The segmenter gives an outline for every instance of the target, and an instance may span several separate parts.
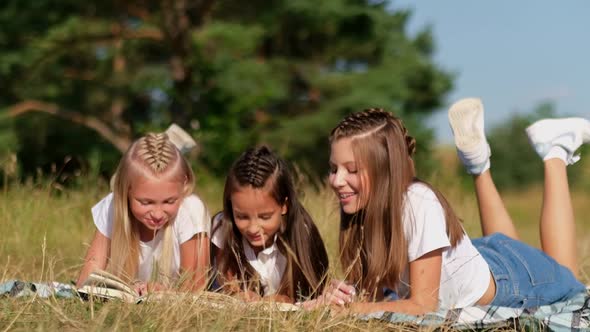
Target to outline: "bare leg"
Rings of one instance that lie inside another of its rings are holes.
[[[478,204],[483,237],[495,233],[501,233],[513,239],[518,239],[518,235],[512,220],[493,181],[490,171],[489,170],[477,175],[473,176]]]
[[[579,276],[576,245],[575,222],[567,175],[566,166],[576,163],[580,158],[576,153],[580,146],[586,143],[590,143],[590,121],[583,118],[566,118],[562,119],[546,119],[540,120],[527,127],[526,131],[530,142],[537,153],[544,161],[545,173],[543,198],[540,225],[541,244],[544,252],[554,258],[557,262],[570,269],[575,276]]]
[[[545,175],[542,211],[541,215],[540,226],[541,243],[543,251],[553,258],[559,263],[569,268],[577,278],[579,275],[575,230],[575,222],[568,181],[566,168],[566,164],[562,160],[554,158],[544,161]]]

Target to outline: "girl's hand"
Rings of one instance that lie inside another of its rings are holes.
[[[238,293],[237,292],[237,297],[241,299],[246,302],[253,302],[262,300],[262,297],[258,294],[254,292],[250,291],[243,291]]]
[[[149,283],[141,281],[134,284],[134,288],[137,293],[141,296],[145,296],[151,292],[155,292],[162,291],[166,289],[162,284],[155,282],[153,282]]]
[[[148,283],[146,282],[138,282],[134,284],[134,289],[138,294],[140,296],[144,296],[148,294]]]
[[[318,297],[318,298],[295,303],[295,305],[299,306],[305,310],[313,310],[321,308],[324,308],[331,303],[329,303],[325,301],[323,296]]]
[[[356,295],[356,291],[354,287],[350,285],[348,285],[343,281],[334,279],[327,288],[322,296],[324,304],[330,304],[342,306],[353,301],[354,296]]]

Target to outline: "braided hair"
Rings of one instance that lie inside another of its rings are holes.
[[[416,151],[416,141],[408,132],[402,121],[391,113],[379,108],[370,108],[347,116],[331,131],[330,144],[347,139],[350,144],[358,170],[366,176],[360,176],[361,186],[360,199],[363,208],[353,214],[347,214],[341,211],[340,252],[341,263],[349,279],[373,295],[383,285],[392,288],[396,288],[407,265],[408,248],[402,220],[405,195],[410,186],[417,182],[423,183],[435,193],[445,211],[448,235],[453,248],[463,236],[463,230],[459,220],[444,197],[438,191],[416,177],[413,157]],[[368,182],[363,184],[363,179]]]
[[[139,140],[138,145],[137,154],[156,174],[161,173],[166,170],[173,158],[177,156],[176,149],[168,139],[167,133],[149,133],[144,138]]]
[[[247,289],[264,295],[260,282],[260,277],[247,262],[244,252],[242,236],[234,221],[231,195],[242,188],[247,187],[264,190],[280,205],[286,204],[287,212],[282,221],[277,236],[276,243],[280,252],[286,257],[287,265],[278,291],[278,295],[285,295],[294,300],[321,294],[325,283],[325,276],[328,270],[328,256],[318,230],[311,217],[298,199],[287,164],[266,146],[247,149],[234,163],[227,177],[224,189],[223,218],[220,227],[211,233],[222,232],[222,237],[225,241],[221,257],[217,263],[221,281],[228,285],[227,290],[231,292]],[[234,288],[236,280],[240,288]]]
[[[416,139],[410,135],[402,120],[391,113],[379,108],[368,108],[361,112],[352,113],[341,121],[332,131],[330,137],[330,142],[337,140],[344,137],[361,136],[367,136],[382,129],[389,124],[395,131],[399,131],[400,135],[407,146],[407,152],[410,157],[414,156],[416,149]]]
[[[134,142],[124,154],[111,181],[111,189],[113,193],[114,211],[114,220],[110,251],[110,260],[108,268],[111,272],[120,277],[130,281],[135,279],[138,271],[140,250],[139,245],[139,222],[135,220],[129,208],[129,189],[134,180],[140,177],[155,178],[159,179],[164,178],[184,183],[183,192],[184,198],[192,192],[194,184],[194,175],[190,166],[173,144],[165,133],[149,133]],[[162,282],[166,283],[176,277],[171,270],[173,258],[173,236],[171,226],[175,220],[171,220],[163,227],[163,239],[162,250],[158,264],[157,278]]]

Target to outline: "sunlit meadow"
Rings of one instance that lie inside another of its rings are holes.
[[[310,330],[379,330],[383,329],[414,330],[410,325],[393,325],[376,321],[361,321],[343,314],[335,314],[327,309],[310,312],[281,312],[239,307],[218,309],[197,301],[183,300],[161,303],[149,303],[130,305],[114,301],[106,303],[85,303],[72,299],[40,299],[32,296],[18,299],[6,298],[0,299],[0,330],[23,330],[42,329],[87,330],[122,329],[145,330],[283,330],[291,331]],[[42,184],[9,184],[0,194],[0,282],[16,279],[27,281],[58,281],[66,284],[76,279],[94,229],[90,214],[90,207],[108,192],[108,187],[104,180],[84,180],[77,190],[65,189],[49,181]],[[337,204],[331,191],[322,184],[313,184],[304,178],[299,181],[303,202],[314,218],[322,234],[332,262],[332,275],[340,276],[337,260],[338,240],[338,215]],[[473,238],[480,235],[477,207],[474,194],[459,184],[461,180],[454,175],[455,159],[445,152],[440,159],[442,171],[428,179],[441,189],[464,221],[465,228]],[[517,192],[507,192],[502,195],[525,242],[538,246],[538,221],[541,202],[541,187],[533,187]],[[582,278],[585,283],[590,283],[590,235],[587,231],[590,225],[590,193],[574,192],[573,196],[578,228],[578,245],[582,269]],[[221,209],[221,181],[200,180],[197,191],[212,212]]]

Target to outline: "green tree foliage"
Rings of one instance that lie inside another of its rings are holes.
[[[236,156],[247,146],[262,143],[271,144],[284,156],[306,168],[324,173],[327,163],[327,137],[331,128],[347,113],[369,107],[383,107],[403,117],[418,140],[419,159],[429,159],[428,148],[433,136],[423,125],[424,118],[442,104],[443,97],[451,89],[451,76],[433,63],[431,58],[434,46],[430,30],[426,29],[411,38],[405,31],[410,12],[392,10],[388,1],[331,0],[261,1],[210,0],[108,1],[39,0],[35,1],[4,0],[0,6],[0,104],[3,113],[16,119],[13,128],[18,138],[19,160],[27,163],[25,170],[61,160],[67,155],[75,155],[83,165],[90,156],[101,155],[108,170],[133,138],[149,130],[162,130],[173,120],[188,130],[200,140],[199,164],[217,174],[223,174]]]
[[[491,161],[493,177],[497,186],[501,189],[518,189],[534,183],[543,183],[543,165],[538,156],[531,146],[525,131],[526,127],[535,121],[544,118],[557,117],[552,103],[542,103],[532,112],[528,114],[515,114],[509,119],[491,129],[487,135],[492,153]],[[567,168],[570,181],[574,185],[584,185],[584,164],[585,160]]]

